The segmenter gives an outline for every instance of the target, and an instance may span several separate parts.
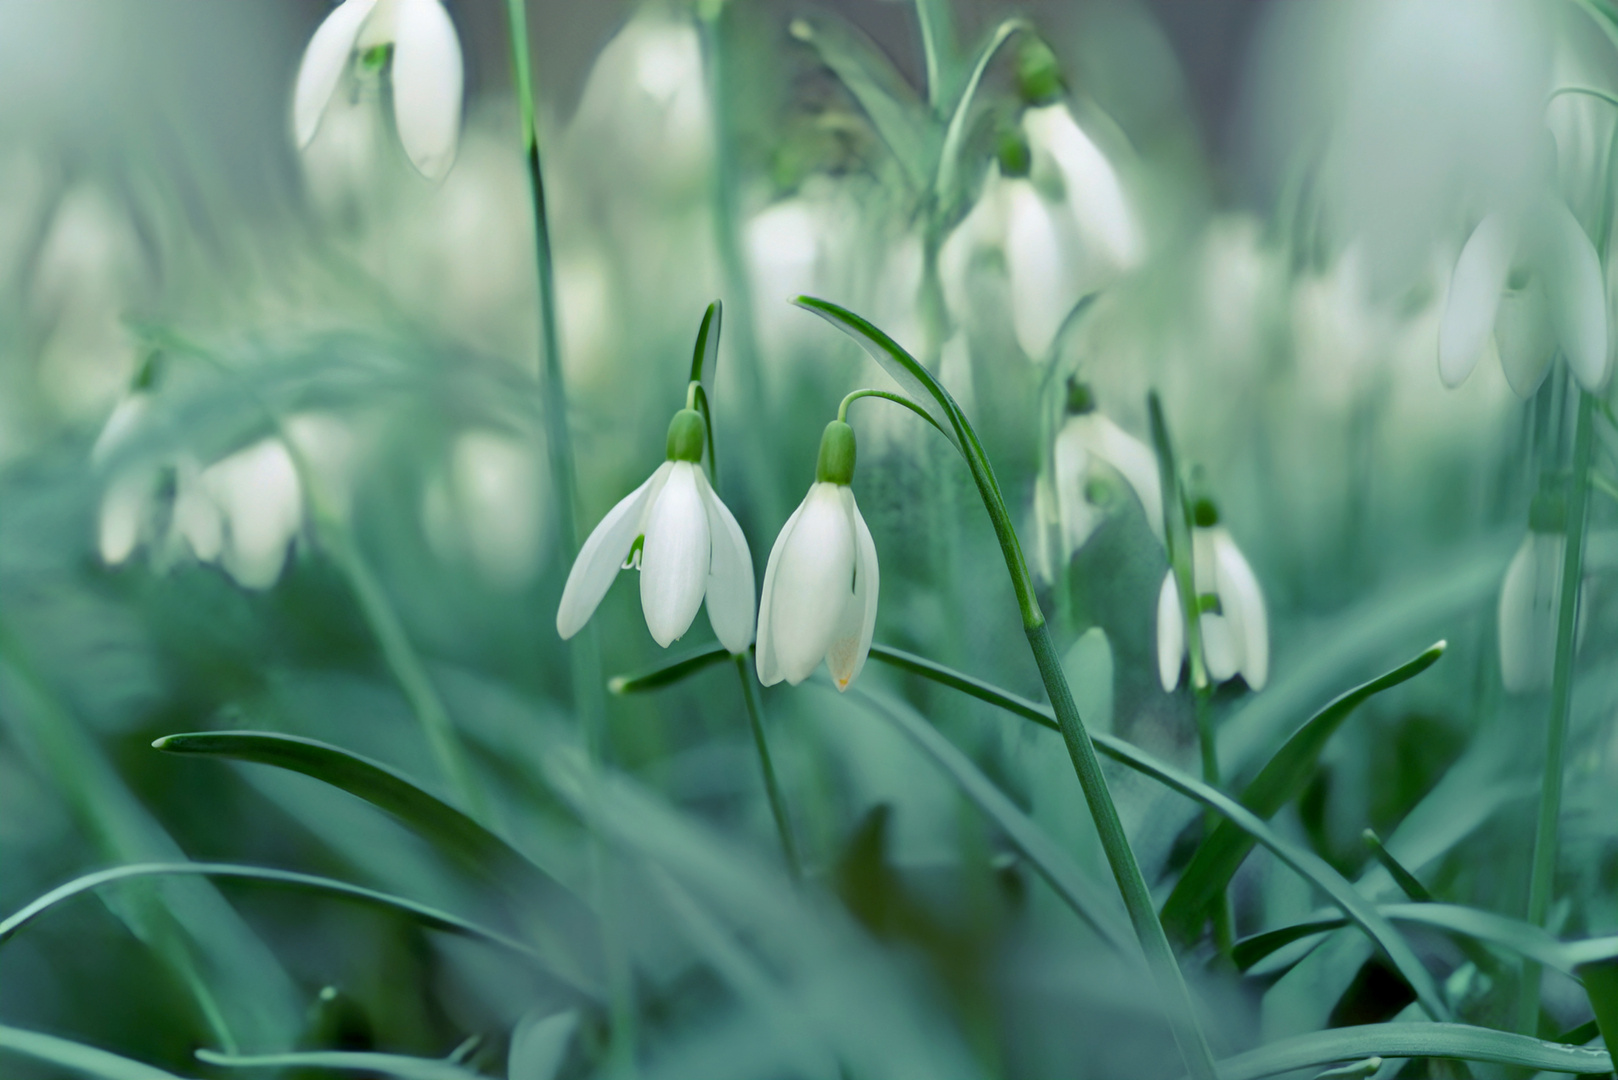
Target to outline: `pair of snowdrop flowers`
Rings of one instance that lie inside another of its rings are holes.
[[[620,569],[639,569],[642,610],[653,638],[663,647],[684,636],[704,602],[716,637],[731,654],[745,654],[757,634],[756,667],[762,684],[799,684],[825,662],[839,690],[847,688],[864,665],[874,630],[879,579],[875,547],[850,487],[856,461],[853,429],[839,419],[828,425],[822,439],[814,485],[778,535],[768,561],[755,624],[753,561],[745,535],[713,489],[701,463],[706,429],[703,416],[689,407],[677,413],[669,426],[666,461],[637,489],[618,503],[590,533],[569,575],[557,613],[557,630],[565,640],[578,632],[595,611]]]
[[[275,584],[301,531],[304,515],[304,489],[288,448],[278,437],[266,438],[204,467],[189,453],[158,462],[148,458],[118,463],[119,454],[150,418],[152,395],[139,389],[117,405],[91,452],[93,465],[113,468],[99,511],[98,548],[105,565],[120,566],[144,542],[162,566],[190,556],[203,563],[217,563],[241,586],[259,591]],[[297,428],[321,423],[313,417],[289,422]]]
[[[296,80],[293,107],[294,136],[300,149],[309,147],[332,98],[355,61],[363,71],[378,72],[391,54],[391,86],[395,121],[400,140],[411,163],[428,180],[442,180],[454,162],[460,128],[463,87],[463,61],[455,28],[440,0],[343,0],[319,26],[306,48]]]
[[[1085,543],[1111,510],[1114,478],[1122,480],[1139,501],[1148,526],[1161,544],[1165,541],[1162,489],[1156,453],[1098,410],[1088,386],[1074,378],[1068,384],[1064,420],[1053,445],[1052,485],[1036,487],[1036,514],[1043,524],[1054,518],[1057,541],[1054,554],[1065,563]],[[1219,683],[1241,675],[1252,690],[1259,690],[1267,683],[1269,642],[1265,604],[1257,579],[1211,501],[1202,497],[1193,505],[1192,561],[1204,665],[1210,678]],[[1160,589],[1157,618],[1159,676],[1166,692],[1176,689],[1187,654],[1185,614],[1173,568],[1168,569]],[[1057,576],[1047,560],[1047,577],[1054,581]]]

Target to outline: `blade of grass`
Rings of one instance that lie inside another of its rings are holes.
[[[1376,694],[1404,683],[1434,665],[1447,647],[1441,641],[1391,671],[1340,694],[1307,721],[1280,748],[1241,793],[1240,803],[1265,820],[1298,795],[1307,783],[1328,740],[1355,709]],[[1255,841],[1226,819],[1201,843],[1162,908],[1165,927],[1185,940],[1192,936],[1209,904],[1224,891]]]
[[[1378,911],[1390,921],[1424,926],[1540,961],[1547,966],[1571,975],[1575,972],[1577,954],[1542,930],[1517,919],[1460,905],[1424,903],[1378,905]],[[1322,916],[1245,938],[1237,943],[1234,954],[1239,968],[1245,970],[1287,944],[1315,934],[1336,930],[1348,925],[1348,920],[1340,916]]]
[[[405,776],[376,761],[312,739],[257,731],[223,731],[174,734],[154,740],[153,747],[164,752],[222,758],[263,764],[303,774],[343,790],[392,815],[449,857],[500,887],[520,906],[543,916],[531,926],[539,940],[539,948],[554,972],[576,987],[596,997],[597,981],[586,973],[597,969],[577,952],[577,934],[570,943],[560,939],[549,924],[559,916],[574,924],[593,922],[578,900],[545,870],[468,815],[421,789]]]
[[[174,1074],[88,1045],[33,1031],[0,1025],[0,1050],[44,1062],[77,1075],[106,1080],[182,1080]]]
[[[1612,1071],[1613,1061],[1607,1052],[1552,1043],[1516,1034],[1462,1024],[1438,1023],[1383,1023],[1338,1028],[1280,1040],[1255,1050],[1219,1062],[1221,1080],[1250,1080],[1344,1061],[1376,1056],[1387,1058],[1446,1058],[1524,1067],[1562,1073],[1589,1075]]]
[[[527,956],[538,958],[533,949],[510,937],[438,909],[411,900],[353,884],[319,876],[255,866],[213,863],[151,863],[115,867],[84,875],[47,892],[0,922],[0,945],[58,904],[113,883],[146,877],[198,875],[213,878],[241,879],[296,888],[321,894],[334,895],[374,907],[404,913],[428,927],[484,941]]]
[[[195,1054],[200,1061],[216,1067],[252,1069],[321,1069],[386,1075],[401,1080],[487,1080],[487,1078],[443,1060],[373,1052],[317,1051],[259,1055],[229,1055],[199,1048]]]

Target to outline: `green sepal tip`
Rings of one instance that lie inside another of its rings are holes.
[[[856,463],[856,446],[854,433],[851,425],[839,420],[834,420],[825,427],[818,455],[816,475],[817,482],[828,482],[846,486],[851,483]]]
[[[668,428],[666,457],[671,461],[684,461],[696,463],[701,461],[705,439],[706,427],[701,413],[693,409],[685,408],[675,413]]]

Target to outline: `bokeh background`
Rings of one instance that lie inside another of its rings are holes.
[[[467,1066],[499,1076],[519,1017],[575,1010],[560,1075],[822,1075],[828,1064],[777,1026],[810,999],[859,1075],[1171,1076],[1177,1064],[1145,978],[1107,955],[989,819],[870,702],[817,680],[765,693],[768,728],[809,875],[803,896],[785,885],[739,688],[723,665],[653,694],[608,697],[600,758],[623,791],[591,809],[573,670],[553,621],[566,571],[541,408],[531,217],[501,4],[449,3],[466,59],[466,109],[456,167],[436,186],[409,168],[378,84],[345,85],[306,152],[290,139],[291,82],[324,0],[4,0],[0,29],[0,910],[99,866],[190,857],[324,873],[509,926],[507,906],[385,815],[306,776],[156,753],[151,740],[174,731],[250,727],[314,737],[385,761],[452,802],[356,574],[367,581],[466,740],[505,836],[600,906],[563,935],[606,945],[619,996],[581,994],[549,971],[364,907],[253,883],[123,884],[60,907],[2,947],[0,1022],[74,1038],[189,1075],[225,1075],[191,1056],[227,1026],[250,1051],[325,1044],[441,1057],[467,1041]],[[745,528],[757,568],[810,481],[819,433],[847,389],[888,383],[851,343],[786,301],[807,292],[850,306],[931,362],[978,425],[1024,533],[1085,719],[1193,772],[1198,759],[1190,699],[1158,685],[1154,614],[1166,560],[1125,486],[1102,493],[1102,524],[1077,552],[1062,550],[1035,505],[1068,375],[1086,380],[1106,414],[1146,440],[1146,392],[1159,391],[1182,459],[1195,466],[1261,581],[1271,623],[1272,679],[1260,693],[1231,683],[1215,697],[1226,776],[1239,781],[1330,697],[1447,638],[1439,666],[1359,710],[1276,825],[1377,896],[1391,889],[1360,837],[1369,826],[1445,899],[1521,915],[1546,699],[1500,687],[1495,603],[1561,414],[1563,365],[1531,403],[1518,400],[1491,358],[1454,391],[1439,381],[1436,336],[1450,269],[1480,214],[1545,171],[1588,231],[1600,220],[1611,106],[1547,93],[1556,84],[1618,86],[1618,55],[1578,3],[955,2],[963,57],[1005,16],[1026,14],[1061,64],[1065,105],[1112,165],[1141,241],[1137,257],[1086,282],[1095,297],[1043,356],[1019,342],[1004,251],[962,229],[1019,102],[1012,53],[991,63],[964,139],[964,197],[941,215],[946,342],[933,341],[921,295],[926,214],[869,116],[800,26],[855,26],[923,97],[927,71],[913,7],[875,0],[730,3],[706,50],[692,5],[546,1],[529,5],[581,523],[586,530],[657,465],[705,305],[727,305],[716,383],[720,492]],[[883,564],[877,639],[1040,698],[995,540],[964,471],[908,413],[857,404],[858,496]],[[1574,937],[1618,933],[1612,504],[1594,495],[1555,929]],[[1349,930],[1262,978],[1187,961],[1220,1055],[1323,1026],[1403,1016],[1412,996]],[[918,710],[1107,890],[1112,884],[1058,737],[872,662],[859,682],[885,708]],[[1109,764],[1109,775],[1149,881],[1166,892],[1197,838],[1198,807]],[[711,642],[705,617],[667,654],[649,639],[627,574],[593,619],[605,675],[641,671]],[[1320,899],[1260,850],[1232,890],[1241,934],[1305,917]],[[1416,941],[1463,1016],[1499,1025],[1511,971],[1485,970],[1437,934]],[[260,547],[199,561],[184,495],[209,489]],[[738,975],[715,932],[735,931],[777,986],[779,1001]],[[1551,979],[1544,1008],[1567,1031],[1590,1017],[1576,986]],[[136,390],[151,397],[135,433],[108,439],[108,417]],[[253,450],[284,435],[309,464],[303,482]],[[57,1075],[18,1058],[6,1075]]]

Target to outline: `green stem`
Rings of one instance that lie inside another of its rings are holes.
[[[1091,740],[1081,720],[1044,621],[1025,630],[1104,849],[1164,1005],[1173,1034],[1190,1075],[1199,1080],[1212,1080],[1217,1076],[1211,1052],[1195,1015],[1195,1006],[1157,914],[1151,896],[1122,825]]]
[[[751,728],[759,756],[767,796],[778,831],[785,861],[794,880],[802,881],[802,870],[785,803],[773,766],[763,725],[763,711],[752,667],[746,654],[735,654],[734,659],[742,686]]]
[[[1557,632],[1544,766],[1529,885],[1527,922],[1544,927],[1551,902],[1557,854],[1557,836],[1563,781],[1566,735],[1573,688],[1573,667],[1588,497],[1590,464],[1593,454],[1593,397],[1579,390],[1574,442],[1572,475],[1557,613]],[[1538,1028],[1540,965],[1529,961],[1524,967],[1518,1014],[1518,1031],[1534,1035]]]
[[[874,389],[861,389],[850,392],[840,402],[836,419],[846,423],[848,410],[853,401],[867,397],[884,399],[900,405],[915,413],[935,428],[940,426],[919,404],[900,394]]]

